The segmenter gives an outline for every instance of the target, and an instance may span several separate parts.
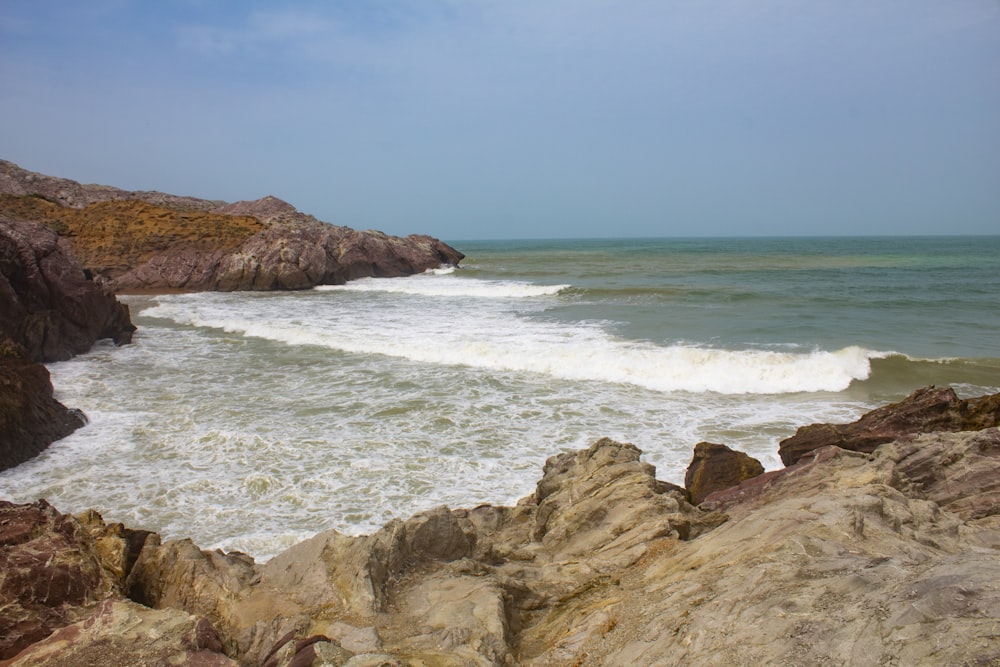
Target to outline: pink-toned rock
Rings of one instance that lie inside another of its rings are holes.
[[[833,445],[853,451],[871,452],[880,445],[906,435],[944,431],[978,430],[1000,425],[1000,394],[961,401],[950,387],[937,388],[932,386],[919,389],[901,402],[885,406],[869,412],[853,423],[840,425],[816,424],[799,428],[795,435],[779,443],[779,453],[786,466],[794,464],[803,454],[817,448]]]
[[[425,236],[393,237],[377,231],[360,231],[324,223],[273,196],[233,203],[172,196],[156,192],[130,192],[105,186],[85,185],[24,170],[11,163],[0,161],[0,206],[6,213],[64,228],[68,243],[84,265],[116,291],[170,290],[198,291],[215,290],[298,290],[321,284],[340,284],[360,277],[393,277],[416,274],[445,265],[457,265],[464,255],[441,241]]]

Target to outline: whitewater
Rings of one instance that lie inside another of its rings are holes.
[[[694,444],[707,440],[747,451],[772,469],[780,466],[776,444],[806,423],[847,421],[926,384],[951,384],[965,396],[1000,391],[1000,363],[995,349],[1000,281],[996,240],[867,240],[772,240],[489,242],[455,244],[469,256],[464,264],[406,278],[368,279],[292,293],[216,293],[125,296],[139,329],[132,346],[98,345],[90,354],[49,366],[60,401],[86,412],[91,423],[36,459],[0,474],[0,497],[26,502],[43,496],[65,512],[96,507],[107,519],[161,532],[165,538],[190,537],[202,547],[245,551],[262,560],[325,528],[358,534],[437,505],[509,504],[531,492],[547,456],[587,446],[602,436],[635,443],[664,480],[680,484]]]

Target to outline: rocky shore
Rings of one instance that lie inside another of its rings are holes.
[[[189,540],[163,541],[155,534],[106,523],[94,511],[67,517],[44,502],[0,507],[0,666],[101,664],[422,666],[427,665],[995,665],[1000,654],[1000,395],[962,402],[949,388],[927,388],[848,425],[815,425],[781,444],[818,429],[848,434],[839,446],[819,443],[783,470],[763,473],[748,456],[711,442],[697,445],[684,489],[658,480],[633,445],[601,439],[585,450],[549,458],[534,492],[512,507],[436,508],[362,537],[323,532],[262,564],[243,554],[201,550]],[[960,410],[968,419],[952,429],[923,431],[913,425],[937,423],[934,415]],[[863,453],[862,444],[882,435],[892,438]]]
[[[85,423],[85,416],[56,402],[44,363],[66,359],[90,349],[97,339],[111,338],[117,344],[128,343],[134,330],[127,307],[113,296],[124,291],[286,290],[305,289],[321,284],[339,284],[362,277],[391,277],[414,274],[445,265],[457,265],[464,255],[435,238],[419,235],[402,238],[323,223],[274,197],[234,204],[148,191],[127,191],[103,185],[87,185],[26,170],[0,159],[0,465],[0,471],[23,462]]]

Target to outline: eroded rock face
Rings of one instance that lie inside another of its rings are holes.
[[[54,630],[52,634],[22,651],[11,663],[11,667],[93,667],[97,665],[167,665],[181,667],[237,667],[238,663],[221,652],[221,644],[211,624],[207,621],[175,609],[153,610],[126,600],[108,599],[98,604],[85,620]]]
[[[96,340],[109,337],[119,344],[130,342],[134,329],[127,308],[110,293],[88,278],[84,271],[65,251],[56,233],[40,224],[0,219],[0,470],[16,465],[36,455],[51,443],[67,435],[86,422],[82,413],[67,408],[54,399],[48,371],[39,362],[62,360],[89,350]]]
[[[133,567],[120,538],[92,516],[70,528],[111,539],[99,560],[102,571],[126,576],[129,598],[164,612],[155,625],[149,611],[100,594],[87,598],[77,620],[66,615],[56,635],[29,648],[18,660],[65,638],[63,659],[86,656],[106,633],[128,634],[136,645],[155,635],[171,638],[157,659],[183,664],[222,659],[218,649],[243,665],[527,665],[671,665],[848,664],[853,665],[992,664],[1000,660],[1000,428],[926,433],[900,437],[869,454],[828,446],[810,451],[792,465],[711,494],[697,509],[686,501],[686,491],[660,482],[635,446],[603,439],[586,449],[550,457],[534,492],[513,507],[435,508],[362,537],[325,531],[260,565],[245,555],[201,550],[188,540],[146,539]],[[109,636],[119,662],[142,654]],[[0,544],[28,542],[24,528],[0,533]],[[40,578],[59,572],[60,560],[46,557]],[[73,639],[99,626],[92,644]],[[33,510],[41,523],[49,511],[42,506]],[[29,600],[20,584],[13,597]]]
[[[355,664],[529,665],[820,664],[987,664],[1000,658],[994,627],[1000,619],[1000,523],[997,511],[997,428],[974,432],[925,434],[884,446],[872,456],[829,446],[815,451],[792,467],[742,482],[755,488],[727,506],[728,516],[690,506],[679,491],[659,483],[633,446],[602,439],[587,450],[551,457],[535,492],[514,507],[484,506],[468,510],[438,509],[390,524],[372,536],[350,537],[331,531],[293,547],[263,565],[250,565],[245,558],[199,552],[180,558],[166,554],[195,547],[172,542],[147,546],[130,581],[137,590],[156,590],[148,602],[162,607],[167,601],[212,619],[246,664],[262,664],[294,638],[319,642]],[[202,564],[204,575],[191,576],[190,558]],[[223,595],[204,594],[222,582]]]
[[[779,453],[786,466],[794,464],[803,454],[812,450],[832,445],[853,451],[871,452],[878,446],[906,435],[944,431],[978,430],[1000,425],[1000,394],[965,400],[960,399],[950,387],[927,387],[918,390],[901,402],[879,408],[862,416],[858,421],[845,425],[816,424],[799,428],[795,435],[779,443]]]
[[[157,607],[180,604],[191,613],[209,617],[247,662],[259,665],[288,631],[303,637],[319,635],[358,655],[405,655],[402,665],[422,660],[429,664],[517,665],[520,641],[534,647],[533,635],[566,605],[607,584],[645,556],[657,540],[671,545],[709,529],[724,518],[692,508],[678,491],[655,480],[653,467],[640,461],[636,447],[604,439],[585,451],[550,458],[537,491],[514,508],[485,506],[469,510],[436,509],[389,525],[370,536],[350,537],[331,531],[313,537],[248,572],[223,556],[193,552],[187,543],[170,542],[145,548],[129,580],[132,593]],[[204,594],[226,580],[225,594]],[[191,561],[205,575],[191,578]]]

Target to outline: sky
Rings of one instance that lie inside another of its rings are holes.
[[[242,0],[5,0],[0,6],[0,156],[27,169],[84,182],[234,201],[274,195],[327,222],[394,234],[427,233],[446,240],[587,237],[806,235],[1000,234],[1000,0],[341,0],[289,2]]]

